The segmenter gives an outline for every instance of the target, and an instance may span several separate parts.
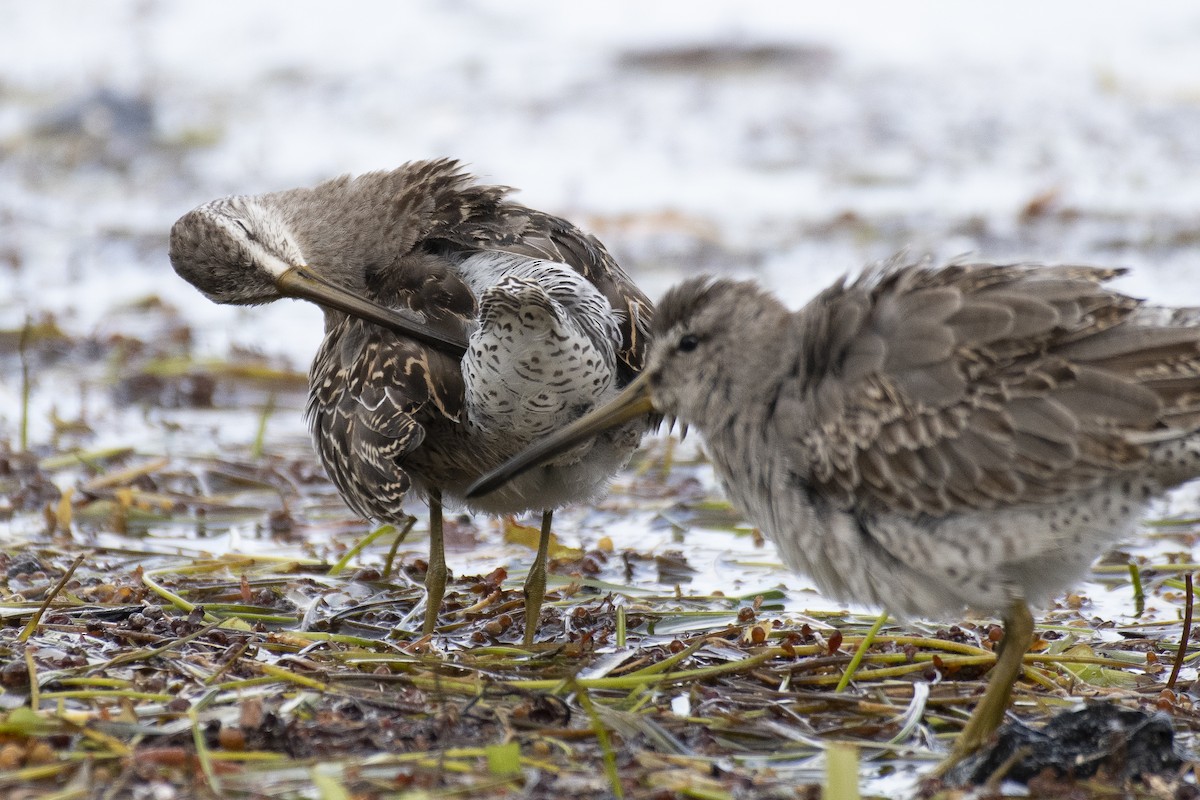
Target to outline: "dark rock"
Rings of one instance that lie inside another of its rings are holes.
[[[1095,704],[1078,711],[1061,714],[1041,728],[1032,728],[1018,721],[1003,726],[995,746],[976,755],[962,765],[960,774],[969,776],[968,782],[978,784],[985,782],[1020,751],[1025,751],[1004,775],[1004,779],[1025,783],[1049,769],[1061,777],[1076,779],[1089,778],[1099,773],[1115,780],[1139,779],[1150,775],[1175,772],[1182,762],[1173,745],[1173,731],[1169,717],[1159,714],[1154,715],[1109,704]]]

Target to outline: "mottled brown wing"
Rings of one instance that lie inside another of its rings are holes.
[[[850,285],[836,284],[795,316],[806,345],[804,378],[795,408],[798,453],[815,485],[848,507],[936,514],[1022,502],[1051,502],[1141,462],[1147,454],[1137,440],[1166,425],[1174,401],[1197,388],[1197,329],[1137,324],[1138,302],[1101,286],[1118,271],[1079,267],[1029,269],[1020,265],[957,265],[936,270],[911,267],[884,270]]]
[[[320,459],[349,506],[367,518],[392,521],[403,516],[402,502],[413,481],[403,466],[405,457],[424,442],[426,422],[433,418],[457,418],[461,410],[463,391],[458,364],[446,356],[357,320],[348,320],[338,335],[327,336],[313,364],[308,413]]]
[[[431,205],[426,211],[439,223],[426,234],[431,242],[444,241],[452,248],[504,251],[563,263],[577,270],[596,286],[622,316],[620,327],[623,341],[619,356],[624,366],[623,384],[643,369],[649,324],[654,306],[616,262],[601,242],[562,218],[531,209],[506,199],[509,187],[469,184],[470,178],[456,162],[435,162],[436,170],[423,182]]]

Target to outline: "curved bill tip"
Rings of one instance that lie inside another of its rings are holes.
[[[611,401],[587,414],[559,431],[533,444],[498,467],[486,473],[468,488],[465,497],[469,499],[486,495],[538,465],[607,430],[634,419],[652,414],[654,410],[644,372]]]
[[[468,347],[465,338],[456,337],[404,316],[389,308],[327,281],[305,267],[291,267],[277,277],[276,284],[280,293],[286,296],[309,300],[317,304],[378,325],[428,345],[444,353],[461,359]]]

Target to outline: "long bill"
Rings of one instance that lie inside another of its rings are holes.
[[[655,411],[650,394],[648,376],[643,373],[607,404],[594,410],[555,433],[535,443],[500,466],[485,474],[467,489],[466,498],[473,498],[488,494],[532,468],[607,430],[634,419],[651,414]]]
[[[468,345],[465,339],[453,336],[406,317],[395,311],[326,281],[305,268],[293,266],[278,276],[276,285],[282,295],[309,300],[316,303],[381,326],[409,338],[419,341],[455,358],[461,358],[465,353]]]

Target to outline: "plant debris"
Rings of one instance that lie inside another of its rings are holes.
[[[642,521],[680,534],[742,540],[745,532],[715,497],[696,492],[697,458],[649,446],[646,460],[669,453],[671,469],[635,464],[585,526],[613,531],[577,548],[559,543],[552,558],[550,589],[534,647],[521,648],[521,576],[500,565],[452,580],[434,637],[420,636],[424,561],[409,554],[390,572],[384,559],[405,531],[385,530],[363,550],[344,551],[346,542],[365,535],[306,454],[274,455],[269,446],[259,458],[147,453],[142,449],[0,454],[2,488],[13,534],[0,560],[0,684],[0,794],[18,799],[55,791],[92,799],[153,790],[155,797],[303,797],[317,787],[329,797],[459,796],[780,798],[819,793],[825,748],[850,744],[859,751],[865,783],[914,785],[959,729],[980,689],[996,643],[992,625],[899,626],[839,609],[805,612],[788,589],[711,592],[689,545],[642,550],[636,535],[625,545],[610,521],[636,508],[659,507]],[[1189,652],[1174,691],[1165,685],[1181,634],[1177,619],[1120,625],[1084,615],[1090,601],[1083,597],[1050,612],[1016,693],[1015,714],[1032,726],[1083,695],[1122,719],[1158,712],[1190,743],[1199,724],[1190,695],[1196,652]],[[1109,780],[1161,798],[1193,786],[1177,763],[1162,758],[1150,784],[1144,767],[1107,767]],[[1177,577],[1187,564],[1144,563],[1139,579],[1154,602],[1178,600]],[[460,548],[503,537],[520,554],[527,530],[512,521],[494,538],[481,520],[454,522]],[[989,776],[1027,740],[1003,739],[976,775]],[[1059,769],[1054,786],[1083,785],[1095,771]],[[1032,735],[1071,754],[1054,720]],[[1010,767],[1009,777],[1026,779],[1051,762],[1036,753],[1029,766]],[[1166,742],[1171,732],[1153,715],[1138,730]],[[1185,525],[1157,531],[1158,538],[1194,536]],[[1075,731],[1085,745],[1100,740],[1088,728]],[[1119,581],[1115,567],[1100,567],[1098,578]],[[246,537],[240,548],[228,548],[233,530]]]

